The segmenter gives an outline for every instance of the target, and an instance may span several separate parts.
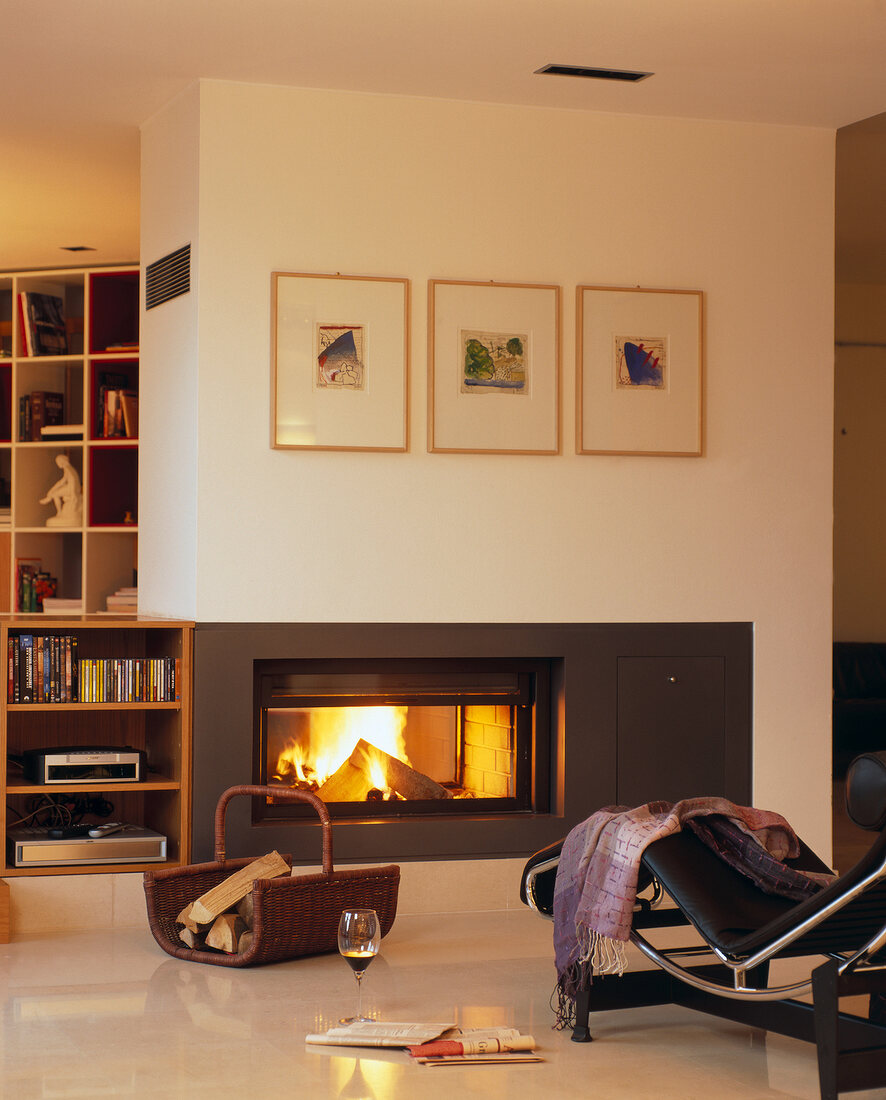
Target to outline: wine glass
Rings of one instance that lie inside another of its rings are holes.
[[[343,910],[340,919],[338,933],[338,942],[339,952],[354,972],[358,992],[356,1016],[341,1019],[339,1023],[346,1024],[361,1022],[370,1022],[370,1018],[363,1016],[361,1012],[362,992],[362,979],[366,969],[379,950],[381,934],[376,910],[368,909]]]

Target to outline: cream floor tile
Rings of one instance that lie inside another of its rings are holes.
[[[762,1100],[770,1098],[813,1100],[818,1094],[814,1048],[670,1006],[597,1014],[592,1021],[595,1043],[577,1044],[553,1029],[549,999],[554,983],[550,924],[524,911],[400,916],[365,978],[364,1007],[382,1018],[436,1020],[472,1026],[508,1024],[535,1035],[546,1062],[536,1065],[426,1069],[411,1063],[406,1054],[307,1047],[304,1035],[324,1030],[355,1006],[355,981],[335,954],[243,971],[188,963],[165,956],[144,927],[24,938],[0,948],[0,996],[3,1002],[0,1095],[15,1100],[79,1097],[152,1097],[254,1100],[291,1095],[308,1100],[452,1100],[543,1100],[589,1096],[606,1100]],[[855,1093],[862,1100],[886,1093]]]

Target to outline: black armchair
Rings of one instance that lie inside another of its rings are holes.
[[[640,888],[652,888],[652,897],[637,901],[630,938],[655,968],[599,978],[575,997],[573,1041],[590,1041],[589,1012],[641,1005],[674,1003],[816,1043],[822,1100],[835,1100],[839,1092],[886,1085],[886,1015],[881,1012],[886,981],[886,752],[864,754],[853,761],[847,775],[847,809],[856,824],[879,833],[868,853],[851,869],[813,896],[799,902],[761,892],[752,881],[721,860],[688,829],[651,843],[643,853]],[[521,882],[521,898],[543,916],[551,917],[560,845],[551,845],[528,860]],[[826,957],[799,981],[780,986],[769,984],[769,965],[776,957]],[[677,948],[656,948],[652,941],[656,927],[693,926],[703,942]],[[869,1014],[865,1017],[839,1011],[838,997],[857,993],[871,994]],[[800,855],[789,863],[799,870],[822,871],[825,865],[801,842]],[[655,905],[662,892],[673,900],[675,909]],[[715,958],[701,965],[689,963],[703,955]],[[812,991],[812,1005],[795,998]]]

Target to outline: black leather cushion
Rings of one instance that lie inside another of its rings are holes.
[[[741,873],[728,866],[688,830],[650,844],[642,859],[706,941],[733,958],[742,958],[767,945],[844,894],[882,863],[886,850],[886,833],[882,833],[866,855],[847,873],[810,898],[800,902],[765,894]],[[817,954],[856,949],[882,925],[886,911],[886,885],[880,884],[808,933],[785,952],[792,955]],[[800,870],[828,870],[802,840],[800,857],[786,862]]]
[[[752,933],[789,913],[798,905],[796,901],[764,893],[749,879],[723,861],[688,829],[650,844],[644,853],[643,862],[657,877],[667,892],[708,942],[730,955]]]
[[[848,815],[855,823],[865,829],[880,830],[886,825],[886,752],[865,753],[853,761],[848,771],[846,781],[846,802]]]

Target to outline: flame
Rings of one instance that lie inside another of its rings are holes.
[[[375,706],[371,707],[327,707],[313,709],[310,713],[310,732],[307,738],[290,738],[277,760],[276,773],[279,778],[288,775],[299,781],[320,785],[347,760],[359,740],[364,740],[409,765],[404,736],[408,706]],[[381,790],[386,790],[386,777],[379,763],[374,761],[371,769],[373,785]]]

